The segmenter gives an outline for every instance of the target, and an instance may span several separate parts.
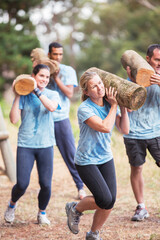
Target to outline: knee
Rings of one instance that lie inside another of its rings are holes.
[[[41,189],[45,192],[50,192],[51,190],[51,185],[46,183],[40,182]]]
[[[27,183],[17,183],[16,188],[17,188],[19,192],[25,192],[29,184]]]
[[[142,167],[143,169],[142,165],[140,166],[138,166],[134,167],[136,166],[131,166],[131,176],[141,175],[142,173]]]
[[[106,197],[95,199],[96,203],[97,204],[99,208],[104,209],[112,209],[116,200],[116,196],[109,196],[111,197],[108,196]]]

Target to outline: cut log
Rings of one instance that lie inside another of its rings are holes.
[[[27,74],[22,74],[16,77],[18,78],[15,79],[15,83],[14,88],[15,92],[19,94],[20,95],[27,95],[32,92],[35,88],[36,86],[36,82],[34,78]]]
[[[151,85],[150,82],[150,78],[155,72],[154,70],[148,62],[141,56],[136,52],[132,50],[128,50],[124,52],[121,58],[121,62],[125,70],[127,66],[129,66],[131,70],[131,74],[135,80],[137,84],[138,84],[142,86],[147,87]]]
[[[110,73],[94,67],[91,68],[86,71],[89,72],[95,72],[99,75],[102,80],[104,84],[105,88],[114,87],[117,92],[117,100],[118,104],[132,110],[136,110],[140,108],[144,103],[146,99],[147,93],[146,89],[144,87],[140,86],[137,84],[129,81],[111,73]]]
[[[47,65],[50,69],[50,74],[53,74],[54,72],[59,70],[59,66],[58,62],[49,58],[48,57],[45,53],[43,49],[41,48],[36,48],[32,50],[30,55],[32,63],[33,62],[34,62],[35,60],[36,64],[43,64]]]

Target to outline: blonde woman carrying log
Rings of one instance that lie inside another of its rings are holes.
[[[11,198],[8,206],[5,212],[4,217],[6,222],[13,223],[15,216],[15,209],[16,209],[18,200],[22,197],[26,190],[29,184],[30,180],[30,176],[35,160],[36,160],[38,174],[39,178],[40,190],[38,196],[38,212],[37,219],[39,224],[45,224],[49,225],[50,223],[46,215],[46,208],[49,202],[51,194],[51,184],[53,169],[53,146],[55,139],[53,130],[54,128],[53,113],[56,109],[60,109],[60,101],[58,93],[50,90],[46,88],[49,81],[50,75],[50,70],[48,66],[42,64],[38,64],[33,70],[32,76],[35,80],[36,84],[34,90],[29,95],[21,96],[16,93],[15,97],[10,113],[10,121],[14,124],[18,122],[21,117],[21,124],[19,128],[18,136],[17,159],[17,183],[13,187],[11,193]],[[14,89],[15,80],[13,83],[13,87]]]
[[[146,160],[145,160],[147,152],[147,148],[148,150],[155,161],[158,167],[160,167],[160,44],[154,44],[149,46],[147,52],[146,60],[152,67],[155,70],[156,74],[153,74],[150,78],[150,86],[146,87],[147,91],[147,98],[143,106],[136,111],[129,112],[130,126],[130,131],[128,135],[124,135],[124,141],[131,168],[131,184],[135,197],[137,204],[136,208],[135,213],[131,219],[133,221],[141,221],[149,217],[149,214],[145,206],[144,199],[144,182],[142,174],[143,166]],[[130,80],[134,82],[135,80],[131,75],[130,69],[131,68],[127,67],[127,72]]]
[[[81,178],[92,194],[84,198],[79,202],[66,203],[66,209],[68,226],[71,232],[75,234],[79,233],[78,224],[82,213],[87,210],[95,210],[92,225],[90,231],[86,233],[86,240],[90,240],[95,239],[100,240],[99,232],[107,219],[114,205],[116,198],[116,180],[114,163],[110,143],[112,130],[115,124],[120,132],[127,135],[129,131],[129,121],[126,107],[121,107],[121,114],[117,107],[116,92],[113,88],[105,89],[104,85],[100,77],[94,72],[85,72],[80,79],[80,84],[82,91],[82,102],[78,110],[78,118],[80,130],[80,137],[75,157],[75,161],[76,167]]]

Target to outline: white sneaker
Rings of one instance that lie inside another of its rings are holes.
[[[84,189],[80,189],[78,192],[78,199],[82,200],[85,196],[86,198],[86,191],[85,193]]]
[[[15,212],[17,204],[15,204],[15,205],[12,209],[9,205],[7,208],[4,214],[4,218],[6,222],[11,223],[14,221],[15,217]]]
[[[50,222],[46,215],[47,214],[42,214],[40,211],[37,216],[37,218],[38,224],[43,225],[50,225]]]
[[[138,205],[135,211],[135,213],[133,217],[132,216],[131,221],[142,221],[147,218],[149,217],[149,215],[148,211],[144,208],[142,208]]]

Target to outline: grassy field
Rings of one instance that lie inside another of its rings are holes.
[[[6,208],[7,203],[10,197],[10,193],[13,183],[11,183],[5,175],[0,175],[0,200],[1,204],[0,219],[0,239],[5,240],[42,240],[46,239],[53,240],[66,240],[85,239],[85,232],[89,230],[93,214],[93,210],[84,214],[80,223],[80,232],[77,236],[70,233],[66,224],[66,217],[64,209],[66,202],[76,200],[77,191],[70,175],[61,157],[57,148],[55,148],[53,184],[53,190],[52,197],[49,204],[47,212],[52,224],[50,227],[41,227],[36,224],[37,204],[37,195],[39,187],[38,182],[36,167],[34,167],[31,177],[31,181],[25,195],[20,199],[18,207],[16,211],[16,221],[11,225],[6,224],[3,219],[3,214]],[[136,206],[136,202],[133,195],[130,184],[130,168],[124,147],[122,134],[121,136],[115,128],[112,135],[112,149],[115,162],[117,177],[117,185],[118,189],[117,196],[117,200],[113,210],[101,233],[103,240],[107,240],[111,239],[118,240],[160,240],[160,205],[159,201],[160,197],[160,178],[159,169],[154,162],[150,155],[147,156],[147,162],[144,166],[143,173],[145,181],[145,202],[151,217],[143,222],[139,223],[129,221],[134,212]],[[8,119],[10,104],[9,105],[3,102],[3,110],[7,129],[10,133],[10,138],[9,138],[13,151],[15,157],[16,154],[16,144],[18,127],[11,124]],[[78,102],[71,105],[71,112],[70,117],[74,135],[77,143],[79,135],[79,131],[77,119],[77,109],[80,103]],[[0,155],[0,168],[4,170],[4,164]],[[90,192],[86,189],[88,193]]]

